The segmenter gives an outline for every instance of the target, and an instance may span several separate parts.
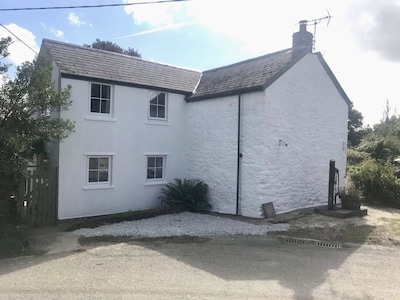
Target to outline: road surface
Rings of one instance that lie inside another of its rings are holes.
[[[316,246],[306,243],[289,243],[287,239],[275,237],[228,236],[211,238],[173,238],[138,240],[89,241],[79,250],[59,253],[0,260],[0,299],[400,299],[400,247],[390,247],[353,245],[342,248],[332,248],[324,246]]]

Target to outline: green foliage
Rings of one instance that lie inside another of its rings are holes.
[[[0,88],[0,167],[0,207],[6,203],[20,181],[26,169],[27,163],[39,152],[44,152],[43,144],[53,139],[61,140],[67,137],[73,130],[74,126],[73,122],[59,118],[51,118],[52,113],[57,114],[61,110],[67,110],[71,103],[70,98],[71,87],[58,91],[54,90],[51,78],[51,62],[40,56],[35,62],[26,62],[17,68],[16,76],[2,84]],[[7,52],[7,40],[2,39],[0,43],[0,50],[4,56]]]
[[[356,165],[349,166],[348,175],[350,176],[356,187],[363,195],[368,202],[376,202],[387,205],[394,206],[400,206],[400,181],[394,174],[394,166],[389,162],[380,162],[371,158],[369,158]]]
[[[84,46],[89,47],[94,49],[98,49],[118,53],[141,58],[141,54],[136,50],[133,48],[129,47],[128,49],[124,49],[118,45],[109,41],[103,41],[99,39],[95,39],[97,40],[90,45],[84,44]]]
[[[9,37],[5,38],[1,38],[0,41],[0,57],[6,58],[9,55],[8,48],[11,43],[11,38]],[[2,74],[5,72],[7,72],[8,66],[8,65],[1,62],[0,63],[0,74]]]
[[[208,186],[203,182],[199,180],[195,179],[184,179],[183,181],[180,179],[175,179],[174,183],[170,183],[166,185],[166,187],[162,189],[163,194],[160,198],[163,204],[167,205],[168,208],[175,210],[182,210],[195,212],[198,211],[207,211],[211,209],[211,205],[209,204],[207,195],[208,193]]]
[[[350,149],[348,149],[348,174],[353,181],[356,187],[361,193],[366,201],[375,202],[386,205],[393,206],[400,206],[400,183],[399,179],[400,175],[400,118],[394,115],[390,117],[390,106],[387,101],[381,122],[365,130],[362,137],[356,145],[349,143]]]
[[[362,140],[360,144],[357,148],[357,150],[362,152],[367,153],[373,158],[379,160],[391,160],[391,161],[400,155],[400,138],[392,135],[388,135],[384,136],[377,133],[375,133],[367,136]]]
[[[363,128],[362,130],[363,122],[363,117],[361,113],[355,109],[354,108],[352,104],[351,105],[348,114],[348,144],[353,147],[357,146],[366,132]]]
[[[348,166],[352,166],[358,164],[371,157],[368,153],[360,151],[355,149],[349,148],[347,151],[347,164]]]

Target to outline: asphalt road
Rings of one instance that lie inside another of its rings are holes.
[[[400,247],[359,246],[355,245],[339,249],[305,244],[289,243],[284,239],[269,237],[238,236],[234,237],[161,239],[136,241],[116,240],[109,242],[89,241],[81,250],[59,253],[0,260],[0,299],[386,299],[400,299]]]

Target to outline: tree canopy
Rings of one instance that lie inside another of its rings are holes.
[[[113,52],[119,53],[141,58],[141,54],[136,50],[133,48],[129,47],[128,49],[124,49],[118,45],[109,41],[104,41],[99,39],[95,39],[97,40],[90,45],[86,44],[83,45],[90,48],[103,50]]]
[[[348,138],[349,146],[353,146],[353,147],[358,145],[364,133],[362,126],[363,126],[363,117],[361,113],[353,107],[353,104],[350,105],[348,116]]]
[[[376,202],[387,205],[400,207],[400,117],[395,115],[390,115],[390,107],[388,101],[384,110],[382,120],[371,128],[370,127],[361,129],[354,126],[354,128],[349,127],[349,138],[348,163],[348,172],[355,185],[367,201]],[[350,133],[354,134],[350,143]]]
[[[60,140],[67,137],[73,130],[74,124],[69,120],[58,118],[52,118],[51,115],[61,110],[67,110],[71,103],[70,96],[71,86],[58,92],[54,89],[51,77],[51,62],[44,58],[40,57],[32,62],[26,62],[17,68],[15,78],[8,78],[0,86],[0,202],[12,190],[25,171],[27,163],[33,158],[35,154],[44,152],[44,143],[53,139]],[[7,50],[12,39],[0,39],[0,53],[3,58],[8,54]],[[5,75],[6,67],[2,64],[0,75]]]

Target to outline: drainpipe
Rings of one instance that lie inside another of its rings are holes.
[[[239,92],[238,97],[238,118],[237,139],[237,176],[236,197],[236,215],[239,215],[239,205],[240,195],[239,197],[240,189],[240,161],[242,157],[241,148],[240,138],[241,134],[241,95]]]

